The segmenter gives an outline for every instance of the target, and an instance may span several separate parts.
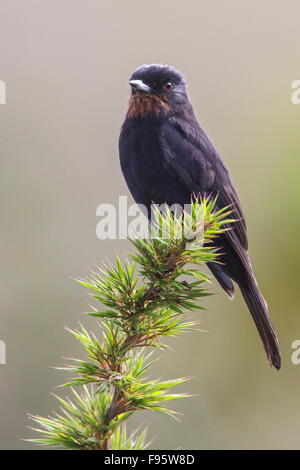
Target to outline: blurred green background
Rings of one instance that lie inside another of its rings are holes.
[[[73,0],[0,0],[0,77],[7,85],[7,105],[0,105],[0,160],[1,252],[0,339],[6,342],[8,364],[0,366],[0,445],[1,449],[34,448],[20,438],[32,437],[33,432],[27,429],[27,413],[47,415],[58,407],[50,392],[66,393],[53,388],[67,379],[65,374],[50,367],[63,364],[63,357],[82,356],[82,349],[64,327],[77,328],[79,320],[96,332],[95,320],[81,316],[90,301],[86,291],[70,278],[86,276],[91,268],[103,259],[125,254],[130,247],[127,241],[101,241],[96,238],[96,208],[101,202],[117,203],[119,195],[130,195],[120,172],[117,142],[129,95],[128,78],[134,68],[144,63],[160,62],[174,65],[186,75],[191,99],[198,117],[224,158],[240,195],[247,218],[251,256],[257,278],[269,306],[272,319],[281,343],[283,366],[279,373],[269,367],[252,320],[239,294],[230,303],[215,283],[210,290],[216,294],[205,301],[208,311],[197,313],[207,333],[195,333],[168,341],[174,351],[166,351],[152,371],[153,376],[168,378],[194,376],[182,389],[197,395],[174,403],[177,410],[184,413],[179,423],[163,415],[139,412],[130,424],[149,424],[149,438],[155,437],[152,448],[241,449],[300,449],[300,367],[291,363],[291,342],[300,337],[299,292],[299,234],[300,106],[291,103],[291,82],[299,78],[300,6],[299,1],[187,1],[171,0],[144,2],[139,1]]]

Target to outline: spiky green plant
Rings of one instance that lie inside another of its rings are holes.
[[[136,250],[123,264],[117,257],[116,266],[104,266],[92,274],[89,280],[79,282],[92,291],[92,295],[104,308],[91,310],[88,314],[99,319],[102,327],[101,340],[83,328],[71,332],[85,348],[86,359],[75,359],[64,368],[72,373],[73,377],[65,386],[72,387],[73,399],[64,400],[58,397],[62,410],[51,417],[30,416],[39,426],[40,437],[29,441],[45,445],[74,449],[102,450],[107,449],[142,449],[146,447],[145,432],[134,431],[130,436],[126,434],[125,422],[136,410],[153,410],[177,416],[165,403],[188,394],[169,393],[171,388],[184,382],[187,378],[163,381],[146,379],[145,373],[153,363],[151,348],[164,348],[163,338],[193,330],[196,322],[184,319],[184,311],[204,308],[197,302],[203,297],[209,295],[205,289],[208,277],[198,270],[203,263],[217,261],[218,254],[213,244],[213,239],[224,230],[228,230],[233,220],[228,218],[230,211],[226,209],[215,211],[216,199],[192,200],[191,211],[175,216],[166,205],[164,213],[155,208],[155,222],[150,225],[151,238],[143,239],[135,237],[130,239]],[[192,278],[192,282],[181,281],[184,275]],[[81,393],[74,389],[81,386]],[[136,264],[140,268],[136,274]]]

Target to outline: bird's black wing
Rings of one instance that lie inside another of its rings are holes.
[[[228,172],[219,154],[208,137],[205,132],[196,122],[192,125],[182,119],[171,118],[162,125],[161,132],[161,144],[163,151],[163,164],[177,177],[179,184],[183,184],[189,194],[196,193],[217,196],[216,208],[219,209],[230,205],[233,212],[233,218],[236,219],[232,230],[226,232],[226,237],[243,262],[243,264],[248,264],[248,257],[246,251],[248,247],[245,219],[242,210],[239,198],[234,188]]]
[[[183,185],[188,194],[199,192],[201,195],[210,194],[217,197],[217,208],[233,205],[236,222],[232,226],[232,230],[225,231],[220,237],[221,246],[226,245],[223,254],[227,258],[223,266],[215,267],[213,262],[209,267],[227,294],[232,297],[234,289],[230,279],[235,280],[238,284],[261,337],[269,362],[280,370],[281,362],[278,340],[270,319],[266,302],[259,290],[251,265],[247,250],[247,238],[245,221],[238,196],[234,188],[227,170],[219,154],[203,130],[192,115],[190,120],[172,118],[161,126],[161,142],[163,165],[176,176],[179,185]]]

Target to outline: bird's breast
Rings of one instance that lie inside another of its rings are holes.
[[[165,159],[160,139],[160,127],[153,124],[147,119],[127,120],[126,119],[121,132],[119,146],[121,167],[128,186],[136,202],[144,204],[148,207],[153,203],[160,204],[166,202],[170,205],[174,203],[187,203],[190,197],[180,185],[178,180],[167,168],[165,164]]]

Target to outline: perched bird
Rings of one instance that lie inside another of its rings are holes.
[[[280,369],[281,359],[278,341],[268,313],[267,305],[258,287],[248,254],[248,246],[245,219],[239,198],[223,160],[204,130],[198,122],[188,97],[184,76],[174,68],[167,65],[153,64],[140,66],[133,73],[129,81],[132,90],[126,117],[122,127],[119,142],[119,148],[121,168],[128,186],[136,203],[145,205],[149,212],[151,204],[183,205],[190,203],[192,194],[217,196],[216,209],[231,205],[235,213],[233,229],[225,232],[216,239],[215,244],[221,248],[220,264],[208,263],[209,268],[230,299],[235,295],[233,281],[237,283],[253,318],[264,346],[268,360],[276,369]]]

